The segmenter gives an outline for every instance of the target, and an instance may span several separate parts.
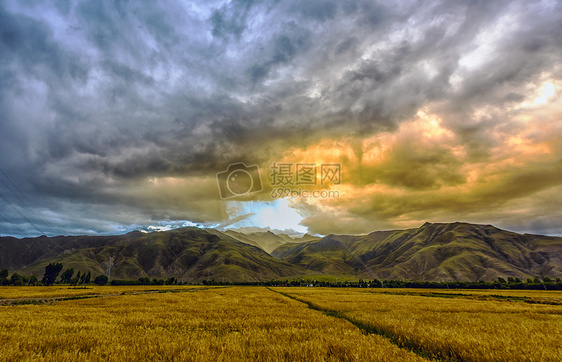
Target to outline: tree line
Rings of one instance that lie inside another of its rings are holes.
[[[527,279],[523,281],[518,278],[509,277],[506,279],[499,276],[496,280],[489,282],[485,281],[471,282],[453,281],[455,282],[419,281],[389,280],[380,280],[376,279],[370,280],[348,281],[332,282],[334,281],[321,281],[300,279],[298,280],[276,280],[260,284],[275,286],[303,286],[326,287],[387,288],[418,288],[441,289],[510,289],[533,290],[562,290],[562,281],[560,278],[552,279],[545,276],[541,281],[539,278]],[[211,282],[206,282],[209,284],[221,284]]]
[[[0,285],[7,286],[50,286],[56,284],[68,284],[73,286],[90,284],[92,280],[91,272],[90,271],[82,273],[79,271],[75,274],[74,268],[68,268],[61,274],[63,267],[63,263],[51,263],[45,267],[45,271],[42,279],[39,279],[36,275],[24,276],[14,272],[8,279],[9,271],[5,269],[0,270]],[[104,275],[100,275],[93,279],[93,282],[98,285],[104,285],[108,283],[108,277]]]
[[[539,278],[527,279],[525,282],[517,278],[508,277],[507,279],[500,277],[495,280],[490,282],[483,281],[473,282],[462,282],[458,281],[454,282],[420,281],[388,280],[380,280],[376,279],[370,280],[348,281],[321,281],[306,279],[280,280],[276,280],[253,282],[236,282],[208,280],[203,280],[201,284],[208,285],[235,285],[289,287],[314,287],[357,288],[417,288],[440,289],[510,289],[533,290],[562,290],[562,280],[559,278],[553,279],[546,277],[541,280]]]
[[[63,268],[63,263],[51,263],[45,267],[45,271],[42,280],[35,275],[29,276],[24,276],[14,272],[9,278],[9,271],[5,269],[0,270],[0,286],[50,286],[56,284],[66,284],[74,286],[91,284],[92,280],[91,271],[82,273],[79,271],[75,274],[74,268],[68,268],[62,272]],[[166,279],[151,279],[144,277],[133,280],[112,280],[110,285],[165,285],[178,284],[178,281],[173,277]],[[97,285],[105,285],[109,283],[109,278],[105,275],[99,275],[93,279],[93,283]]]
[[[282,280],[274,280],[258,282],[221,282],[213,280],[202,280],[203,285],[241,285],[264,286],[346,287],[369,288],[421,288],[444,289],[531,289],[562,290],[562,282],[560,278],[552,279],[545,276],[542,280],[538,278],[522,280],[512,277],[499,277],[495,280],[490,282],[485,281],[471,282],[445,282],[390,280],[377,280],[379,279],[352,281],[321,281],[304,279]],[[91,271],[74,274],[74,268],[68,268],[61,274],[63,263],[51,263],[45,267],[44,275],[40,281],[36,275],[24,276],[14,272],[9,278],[9,271],[5,269],[0,270],[0,285],[5,286],[11,285],[16,286],[48,286],[56,284],[85,285],[92,283]],[[151,279],[144,277],[139,279],[129,280],[112,280],[110,285],[160,285],[183,284],[174,278],[162,279]],[[105,275],[100,275],[94,278],[93,283],[97,285],[105,285],[109,283],[109,278]]]

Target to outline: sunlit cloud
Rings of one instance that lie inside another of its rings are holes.
[[[19,200],[6,185],[0,183],[0,191],[15,205],[1,204],[0,234],[22,236],[21,229],[31,234],[122,233],[136,229],[152,231],[185,226],[228,228],[255,227],[319,234],[340,233],[365,233],[378,229],[414,227],[426,222],[460,221],[482,222],[523,232],[562,233],[560,204],[562,179],[562,56],[560,52],[562,12],[556,2],[391,2],[331,1],[319,2],[183,2],[171,4],[29,2],[9,1],[0,3],[0,169],[6,172],[0,179],[9,185],[11,180],[34,205]],[[222,199],[216,174],[239,162],[260,167],[262,191]],[[271,165],[280,164],[340,164],[341,182],[325,181],[317,173],[312,184],[274,184]],[[302,191],[335,192],[321,197],[303,196]],[[280,185],[291,190],[287,196],[273,197]]]

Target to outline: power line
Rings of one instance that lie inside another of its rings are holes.
[[[23,206],[27,206],[25,203],[4,181],[0,179],[0,182],[18,199]],[[40,216],[32,209],[31,208],[31,212],[35,215],[35,217],[39,219],[45,224],[46,224],[44,220],[42,220]],[[45,233],[37,228],[38,227],[34,225],[41,233],[45,234]],[[24,196],[23,193],[22,196]]]
[[[26,236],[29,237],[31,237],[27,234],[13,223],[6,218],[2,215],[0,215],[0,217],[2,217],[5,221],[9,223],[16,229],[21,233]]]
[[[31,210],[35,216],[39,219],[56,234],[62,234],[47,220],[42,217],[38,209],[27,197],[1,168],[0,171],[4,176],[11,184],[20,194],[27,202],[28,206],[31,207]],[[25,207],[25,202],[5,183],[1,180],[0,180],[12,193]],[[35,209],[37,212],[36,214]]]
[[[30,220],[21,212],[15,207],[16,206],[0,192],[0,196],[8,205],[12,207],[12,209],[26,221],[34,227],[40,234],[45,235],[46,233],[39,228],[35,223]],[[11,222],[3,216],[1,217],[11,224],[24,235],[29,238],[31,238],[31,236],[24,232],[13,223]],[[57,254],[53,249],[53,248],[46,243],[45,247],[56,255]],[[52,244],[64,252],[66,250],[55,242]],[[8,189],[10,191],[17,197],[17,195],[1,180],[0,180]],[[26,197],[25,196],[22,192],[22,196]],[[4,173],[5,177],[7,175]],[[17,198],[21,201],[19,197]]]
[[[16,185],[4,171],[1,168],[0,171],[11,184],[20,194],[22,197],[21,199],[18,195],[10,186],[0,179],[0,181],[23,205],[26,209],[30,209],[33,214],[45,225],[51,229],[56,235],[57,230],[50,222],[42,217],[39,210]],[[46,233],[41,230],[37,225],[30,220],[22,213],[0,192],[0,197],[18,213],[22,218],[35,227],[41,234],[45,235]],[[53,246],[65,252],[66,250],[54,240],[51,247],[48,242],[43,244],[47,249],[54,254],[59,254],[53,250]],[[1,217],[28,238],[32,238],[13,223],[0,214]],[[83,263],[89,271],[87,264],[84,260]],[[58,234],[64,234],[59,231],[58,230]],[[27,206],[25,201],[27,201]]]
[[[13,205],[14,204],[10,201],[0,192],[0,198],[2,198],[8,205],[12,207],[13,210],[17,213],[26,221],[30,224],[35,227],[36,230],[40,232],[40,234],[45,234],[35,223],[30,220]]]
[[[0,191],[0,198],[1,198],[15,211],[25,220],[30,224],[43,235],[47,234],[41,230],[37,225],[30,220],[15,207]],[[32,238],[28,234],[24,232],[3,216],[2,217],[3,219],[7,221],[26,236],[29,238]],[[63,247],[54,242],[53,245],[62,250],[63,252],[66,251]],[[44,245],[52,252],[56,255],[57,253],[47,244]]]

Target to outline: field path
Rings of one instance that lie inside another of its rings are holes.
[[[120,294],[108,288],[107,293],[96,291],[85,298],[57,303],[66,296],[47,296],[58,302],[40,305],[17,305],[0,309],[0,361],[13,362],[36,360],[71,361],[137,361],[142,360],[207,362],[212,361],[313,361],[324,362],[347,361],[425,361],[417,355],[399,347],[380,336],[364,333],[346,320],[333,318],[322,312],[309,309],[307,305],[263,287],[211,287],[186,289],[193,293],[175,293],[168,290],[133,290]]]
[[[348,321],[365,333],[384,337],[395,345],[426,359],[476,361],[562,361],[562,309],[559,292],[479,291],[469,291],[453,294],[436,291],[389,291],[358,289],[287,288],[289,287],[269,289],[284,296],[330,316]]]
[[[393,344],[400,348],[414,353],[423,359],[432,360],[438,360],[431,357],[431,353],[419,344],[415,343],[405,343],[405,341],[398,336],[389,331],[369,324],[363,323],[353,319],[338,311],[320,307],[320,306],[295,296],[272,289],[268,287],[270,291],[280,294],[290,299],[306,304],[310,309],[322,312],[328,316],[345,320],[352,324],[365,334],[372,334],[387,338]]]

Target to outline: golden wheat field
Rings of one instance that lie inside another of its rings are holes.
[[[58,298],[97,295],[130,294],[154,291],[184,290],[198,287],[186,286],[176,286],[172,285],[152,286],[105,286],[69,287],[68,285],[54,286],[8,287],[0,287],[0,302],[4,299],[23,298]]]
[[[436,359],[448,360],[545,361],[562,361],[562,309],[560,292],[522,291],[449,291],[376,289],[231,287],[135,286],[104,287],[72,289],[66,287],[0,287],[0,361],[121,361],[144,360],[181,361],[297,360],[314,361],[400,361]]]
[[[277,290],[309,304],[314,308],[333,312],[374,333],[386,335],[399,346],[412,349],[427,357],[449,360],[498,361],[562,361],[562,293],[558,291],[553,292],[531,291],[466,291],[396,290],[336,289],[328,291],[312,288],[278,288]]]

